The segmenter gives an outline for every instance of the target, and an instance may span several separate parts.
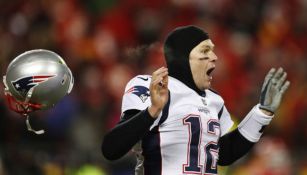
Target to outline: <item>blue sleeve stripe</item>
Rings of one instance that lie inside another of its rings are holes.
[[[224,107],[224,105],[223,105],[218,114],[218,119],[220,119],[222,115]]]

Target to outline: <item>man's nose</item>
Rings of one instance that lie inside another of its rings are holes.
[[[214,62],[218,60],[218,59],[217,55],[213,52],[212,51],[212,55],[211,59],[212,57],[212,61],[214,61]]]

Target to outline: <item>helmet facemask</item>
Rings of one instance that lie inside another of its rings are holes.
[[[24,102],[22,102],[13,97],[8,88],[6,81],[6,76],[3,76],[3,81],[5,88],[4,90],[4,94],[6,97],[7,102],[10,109],[26,117],[26,123],[28,131],[31,131],[37,134],[43,134],[44,132],[44,130],[36,130],[32,129],[32,128],[29,121],[29,113],[34,112],[32,111],[40,110],[42,106],[41,104],[37,104],[31,103],[29,102],[31,98],[35,87],[32,87],[27,93],[26,98]]]

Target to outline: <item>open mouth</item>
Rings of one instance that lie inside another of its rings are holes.
[[[208,69],[206,73],[210,78],[212,75],[212,73],[215,68],[213,67],[209,69]]]

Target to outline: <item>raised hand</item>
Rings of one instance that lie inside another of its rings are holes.
[[[157,118],[159,114],[162,110],[166,104],[169,98],[168,91],[168,69],[164,67],[162,67],[160,68],[154,72],[153,72],[151,81],[150,86],[150,91],[151,105],[148,109],[148,110],[150,114],[153,118]]]
[[[282,68],[278,68],[277,72],[275,68],[271,68],[271,69],[266,76],[262,87],[260,98],[260,109],[262,109],[270,112],[273,113],[276,111],[279,106],[281,102],[281,100],[285,92],[288,88],[291,82],[287,81],[286,82],[287,74]]]

